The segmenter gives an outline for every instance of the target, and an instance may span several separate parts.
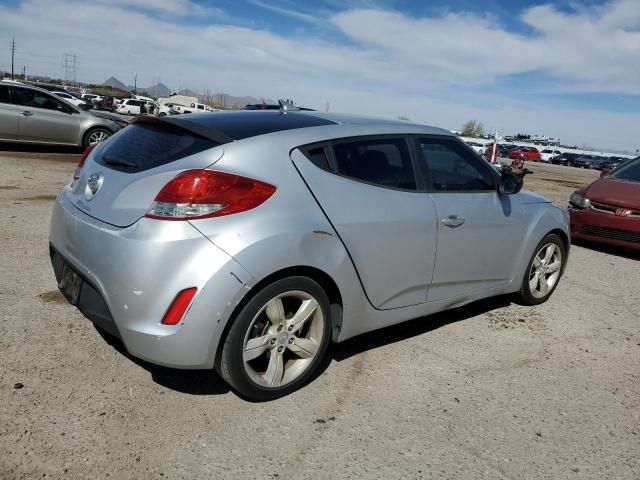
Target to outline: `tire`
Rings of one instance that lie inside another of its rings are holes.
[[[93,128],[86,132],[83,138],[83,147],[86,149],[89,145],[100,142],[105,140],[113,134],[110,130],[103,128],[99,127],[97,128]]]
[[[160,112],[158,116],[161,117],[165,117],[167,114],[164,112]]]
[[[233,321],[224,340],[219,359],[218,370],[223,379],[240,394],[249,399],[263,401],[279,398],[300,388],[311,378],[326,352],[331,336],[330,300],[320,285],[310,278],[298,276],[278,280],[262,289],[242,308]]]
[[[566,248],[560,237],[555,234],[547,234],[537,246],[529,262],[523,279],[521,288],[518,294],[518,303],[531,306],[541,304],[547,301],[557,286],[563,273],[566,261]],[[544,277],[544,283],[540,280]]]

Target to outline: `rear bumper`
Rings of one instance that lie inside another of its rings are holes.
[[[166,222],[143,218],[128,228],[114,227],[89,217],[71,204],[64,189],[58,197],[53,210],[50,237],[53,267],[59,280],[60,262],[65,261],[85,280],[77,307],[99,327],[120,338],[128,352],[137,357],[157,364],[179,368],[209,368],[213,366],[219,338],[232,310],[252,282],[251,276],[232,258],[214,245],[188,222]],[[182,321],[178,325],[169,326],[159,323],[178,292],[189,287],[197,287],[198,291]]]
[[[571,231],[572,238],[591,241],[621,247],[640,250],[640,218],[634,217],[620,217],[613,214],[606,213],[591,209],[578,209],[570,207]]]

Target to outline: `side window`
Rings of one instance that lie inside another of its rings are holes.
[[[495,190],[494,180],[487,167],[482,164],[482,160],[474,156],[455,140],[435,138],[420,138],[419,145],[426,161],[428,174],[435,190],[440,191],[485,190]]]
[[[49,95],[38,91],[24,88],[13,87],[13,99],[15,104],[23,106],[48,109],[53,110],[57,110],[61,108],[63,104]]]
[[[9,89],[7,85],[0,85],[0,103],[7,103],[7,104],[11,103],[9,93]]]
[[[200,110],[204,110],[204,105],[199,105],[196,107]]]
[[[387,187],[416,190],[416,182],[411,159],[407,144],[404,138],[374,140],[374,139],[335,144],[333,147],[338,173],[356,179]]]
[[[326,155],[324,147],[317,147],[315,148],[309,149],[304,152],[308,159],[314,164],[320,168],[327,171],[331,171],[328,159]]]

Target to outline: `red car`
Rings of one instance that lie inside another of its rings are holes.
[[[588,240],[633,249],[640,251],[640,156],[621,165],[608,175],[606,171],[601,174],[601,178],[587,186],[581,188],[571,195],[569,208],[571,223],[571,234],[573,238]]]
[[[541,160],[541,155],[539,151],[534,147],[520,147],[522,148],[515,149],[510,152],[509,157],[511,159],[519,159],[537,161]]]

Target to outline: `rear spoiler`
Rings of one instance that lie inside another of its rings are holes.
[[[217,143],[221,145],[235,141],[234,139],[226,135],[218,130],[204,127],[202,125],[183,118],[167,117],[140,116],[130,122],[133,124],[139,123],[166,127],[168,126],[175,127],[188,132],[194,134]]]

